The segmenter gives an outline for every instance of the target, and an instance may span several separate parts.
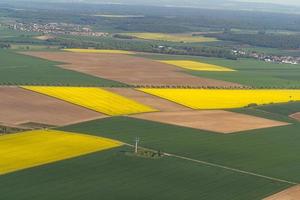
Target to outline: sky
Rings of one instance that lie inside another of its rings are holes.
[[[296,5],[300,6],[300,0],[240,0],[238,1],[253,2],[258,2],[263,3],[261,2],[268,3],[273,3],[287,5]]]
[[[173,5],[177,6],[178,5],[192,6],[197,5],[202,5],[218,3],[218,5],[222,5],[227,3],[230,2],[247,2],[268,3],[278,4],[289,5],[295,5],[300,7],[300,0],[9,0],[12,1],[24,1],[22,2],[30,1],[51,2],[72,2],[103,3],[107,3],[108,2],[113,3],[117,3],[128,4],[126,3],[133,4],[144,4],[149,5],[153,4],[157,5],[157,3],[162,4]],[[0,0],[1,3],[2,0]]]
[[[229,1],[233,1],[250,2],[267,3],[271,3],[287,5],[296,5],[300,6],[300,0],[212,0],[215,1],[224,2]],[[207,0],[181,0],[181,3],[182,2],[186,2],[188,4],[191,2],[195,3],[210,2]],[[107,0],[78,0],[77,1],[94,2],[98,2],[109,1]],[[146,3],[150,3],[157,0],[137,0],[136,2]],[[180,0],[165,0],[161,0],[161,2],[177,2],[175,3],[180,2],[180,1]],[[126,1],[133,1],[131,0],[118,0],[126,3]],[[115,1],[119,1],[117,0],[111,0],[112,2]],[[75,1],[77,0],[72,0]]]

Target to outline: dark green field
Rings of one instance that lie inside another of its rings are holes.
[[[270,119],[288,122],[291,123],[295,123],[299,122],[289,116],[291,115],[300,112],[300,102],[288,102],[288,103],[268,104],[269,105],[256,106],[245,108],[231,109],[230,111],[252,115]]]
[[[300,112],[300,102],[288,102],[290,103],[275,104],[260,106],[255,107],[255,109],[257,109],[265,111],[271,113],[279,114],[284,116],[288,116],[295,113]]]
[[[185,200],[206,200],[210,199],[235,200],[257,200],[267,196],[272,193],[283,189],[291,185],[252,176],[237,173],[196,163],[168,157],[157,159],[148,159],[125,155],[123,151],[128,151],[128,148],[124,147],[112,150],[96,153],[55,163],[33,168],[1,176],[0,183],[0,188],[1,198],[8,200],[14,200],[18,199],[27,200],[37,199],[42,200],[97,200],[101,199],[110,200],[122,199],[147,200],[172,200],[176,199]]]
[[[289,88],[293,88],[295,87],[300,88],[300,65],[277,64],[273,63],[268,63],[252,59],[246,59],[232,60],[217,58],[198,57],[188,56],[178,56],[160,55],[139,55],[141,56],[161,60],[171,59],[172,60],[189,60],[200,61],[205,63],[214,64],[231,68],[237,70],[234,72],[212,72],[198,71],[186,70],[186,72],[196,76],[228,81],[242,84],[247,86],[258,87],[258,88],[262,87],[275,88],[280,87]]]
[[[123,86],[124,84],[100,78],[73,71],[63,69],[55,66],[62,63],[58,63],[36,58],[19,54],[16,53],[16,52],[4,50],[0,50],[0,84],[3,85],[62,85],[85,86]]]
[[[300,141],[300,135],[299,133],[300,123],[291,124],[287,126],[250,131],[234,134],[226,135],[169,125],[140,120],[124,117],[113,118],[98,120],[63,128],[65,130],[103,136],[123,141],[129,143],[133,143],[135,136],[141,137],[141,145],[146,147],[196,159],[214,163],[247,171],[262,174],[268,176],[287,180],[295,182],[300,182],[300,175],[298,172],[300,165],[300,158],[298,154],[300,147],[298,141]]]

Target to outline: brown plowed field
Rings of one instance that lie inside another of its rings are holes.
[[[300,121],[300,112],[296,113],[289,116],[295,119]]]
[[[156,109],[160,111],[177,111],[190,110],[192,109],[183,106],[164,99],[133,89],[129,88],[105,88],[105,89],[118,94],[120,95],[144,104]]]
[[[300,198],[300,186],[298,185],[287,189],[283,191],[273,195],[262,200],[299,200]]]
[[[121,54],[108,54],[86,53],[58,52],[24,52],[24,54],[46,59],[66,63],[60,66],[67,69],[68,69],[77,71],[99,77],[133,85],[139,85],[144,86],[148,85],[157,86],[193,86],[197,87],[206,86],[226,87],[237,86],[242,86],[239,84],[205,78],[196,77],[183,72],[177,67],[152,60],[144,58]]]
[[[231,112],[219,110],[201,111],[197,111],[193,110],[193,111],[164,112],[139,114],[131,117],[142,119],[159,122],[187,127],[198,129],[206,130],[221,133],[231,133],[250,130],[280,126],[288,125],[288,123],[281,122],[248,115]]]
[[[29,91],[16,87],[0,87],[0,123],[17,125],[31,122],[52,125],[64,125],[105,117],[105,116],[99,113],[82,108],[54,98],[49,97]]]

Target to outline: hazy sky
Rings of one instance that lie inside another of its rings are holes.
[[[299,5],[300,7],[300,0],[238,0],[240,1],[255,2],[262,2],[271,3],[282,4],[295,5]]]
[[[300,0],[35,0],[33,1],[50,2],[95,2],[99,3],[106,2],[118,3],[120,2],[125,4],[134,2],[136,4],[148,4],[160,2],[162,3],[166,3],[170,5],[174,4],[175,5],[179,5],[177,4],[189,6],[189,4],[193,5],[205,2],[212,2],[210,3],[217,2],[224,3],[229,1],[244,2],[252,2],[267,3],[271,3],[287,5],[295,5],[300,6]],[[31,1],[29,0],[14,0],[16,1]],[[12,1],[14,1],[13,0],[9,0]]]

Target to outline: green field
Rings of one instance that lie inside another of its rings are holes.
[[[288,116],[295,113],[300,112],[300,102],[291,102],[287,103],[277,104],[272,104],[268,105],[253,107],[256,109],[258,109],[266,112],[273,113],[285,116]]]
[[[165,200],[182,199],[191,200],[195,199],[200,200],[216,199],[229,200],[257,200],[267,196],[272,193],[286,188],[291,185],[252,176],[233,172],[200,164],[169,157],[165,157],[158,159],[148,159],[132,156],[125,155],[124,152],[130,149],[123,147],[112,150],[92,154],[51,164],[33,168],[1,176],[0,186],[1,198],[8,200],[13,200],[17,199],[28,200],[36,199],[43,200],[97,200],[101,199],[110,200],[120,199],[149,200]]]
[[[215,72],[193,71],[190,70],[186,72],[196,76],[228,81],[242,84],[247,86],[258,87],[271,87],[269,88],[280,87],[289,88],[300,87],[300,65],[277,64],[273,63],[268,63],[252,59],[246,59],[232,60],[217,58],[197,57],[189,56],[185,56],[155,55],[151,55],[139,55],[141,56],[161,60],[168,60],[166,59],[175,60],[177,59],[182,60],[189,60],[200,61],[206,63],[218,65],[231,68],[237,70],[234,72]]]
[[[18,44],[12,44],[10,49],[16,51],[22,51],[20,52],[25,51],[59,51],[61,48],[58,46],[50,45],[52,46],[42,45],[34,45]]]
[[[169,125],[123,117],[118,117],[93,121],[68,127],[62,128],[64,130],[87,133],[111,138],[123,141],[129,143],[133,143],[135,136],[141,137],[141,145],[145,147],[205,161],[214,163],[247,171],[296,182],[300,182],[300,175],[298,172],[300,165],[300,158],[297,153],[300,149],[299,143],[300,137],[299,133],[300,123],[291,124],[287,126],[250,131],[226,135]]]
[[[62,85],[85,86],[123,86],[124,84],[88,75],[81,73],[60,68],[55,65],[62,64],[28,56],[22,55],[12,51],[0,50],[0,84],[3,85]]]
[[[291,123],[299,123],[299,122],[288,116],[295,113],[300,112],[300,102],[291,102],[287,103],[269,104],[268,105],[256,106],[246,108],[230,109],[230,111],[252,115],[269,119],[277,120],[286,122]]]

